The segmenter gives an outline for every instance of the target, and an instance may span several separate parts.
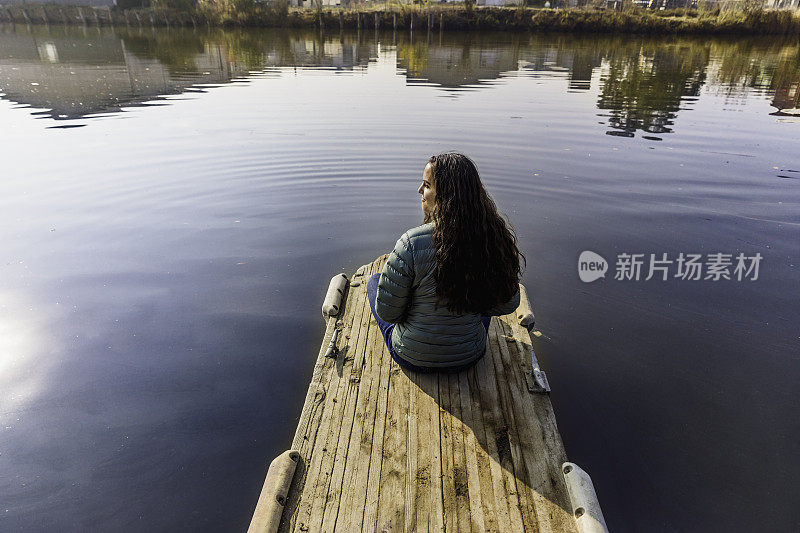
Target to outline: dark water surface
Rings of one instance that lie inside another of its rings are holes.
[[[800,176],[800,58],[797,41],[456,34],[405,34],[156,30],[0,26],[0,509],[0,531],[243,531],[248,524],[269,461],[290,445],[324,327],[319,306],[331,275],[353,270],[390,249],[401,232],[421,222],[416,188],[427,156],[452,148],[474,157],[489,189],[518,232],[529,265],[524,276],[543,335],[534,342],[553,387],[552,399],[568,455],[592,474],[611,531],[796,531],[800,526],[798,448]],[[675,260],[680,253],[762,255],[758,279],[700,280],[647,277],[649,253]],[[612,263],[605,279],[583,284],[577,274],[578,255],[588,249]],[[640,281],[615,279],[615,263],[622,252],[646,254]]]

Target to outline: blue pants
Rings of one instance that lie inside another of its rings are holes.
[[[395,324],[388,323],[379,318],[375,310],[378,283],[380,278],[380,273],[376,273],[369,278],[366,289],[368,299],[371,309],[372,314],[378,325],[391,356],[401,367],[407,370],[417,372],[424,373],[440,371],[445,372],[458,372],[473,365],[476,361],[464,367],[455,367],[438,369],[434,367],[422,367],[414,365],[404,360],[398,356],[392,346],[391,338]],[[487,332],[490,324],[491,316],[482,316],[482,322]]]

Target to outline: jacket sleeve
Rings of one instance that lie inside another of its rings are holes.
[[[413,248],[408,236],[404,234],[397,242],[394,249],[389,255],[378,284],[375,309],[378,316],[383,320],[390,323],[401,323],[410,304],[412,287],[414,279]]]
[[[520,291],[518,287],[516,292],[507,302],[503,303],[497,305],[491,309],[485,314],[488,316],[499,316],[508,314],[514,312],[520,304]]]

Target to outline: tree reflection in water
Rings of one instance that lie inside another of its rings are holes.
[[[746,89],[754,89],[756,92],[772,98],[771,105],[777,109],[773,114],[780,115],[785,114],[798,115],[800,106],[800,46],[795,42],[738,40],[724,43],[713,43],[712,48],[712,57],[719,58],[713,73],[709,78],[709,82],[731,100],[746,97],[747,93]]]
[[[377,61],[396,61],[398,72],[410,84],[430,85],[456,96],[460,90],[490,90],[494,81],[508,75],[566,80],[567,92],[598,91],[597,106],[609,129],[606,134],[633,138],[638,130],[652,140],[671,132],[678,112],[692,108],[702,89],[723,94],[730,102],[754,93],[770,100],[777,114],[797,114],[800,97],[800,58],[796,41],[749,39],[650,38],[613,36],[538,35],[495,33],[423,33],[412,36],[404,32],[322,32],[310,30],[211,30],[116,28],[51,27],[11,28],[0,32],[0,88],[3,98],[48,111],[36,112],[46,117],[69,120],[104,113],[120,112],[122,108],[161,99],[164,95],[207,90],[211,86],[265,74],[280,75],[291,69],[360,70]]]
[[[608,124],[612,129],[607,134],[633,137],[637,130],[655,134],[671,133],[675,117],[683,104],[689,104],[698,97],[706,78],[706,71],[709,61],[709,47],[695,42],[631,41],[622,38],[607,42],[598,106],[599,109],[608,110]]]

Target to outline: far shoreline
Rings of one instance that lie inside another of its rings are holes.
[[[599,33],[679,35],[800,35],[800,11],[758,9],[749,11],[681,9],[654,11],[633,7],[622,10],[591,8],[554,9],[527,7],[495,7],[442,4],[397,4],[362,6],[356,9],[335,7],[293,8],[284,0],[277,0],[269,4],[252,4],[245,10],[234,10],[228,0],[207,0],[187,9],[98,7],[51,4],[13,4],[0,7],[0,23],[97,26],[186,27],[316,28],[322,30],[344,30],[447,31],[451,30],[472,31],[558,32],[587,34]]]

